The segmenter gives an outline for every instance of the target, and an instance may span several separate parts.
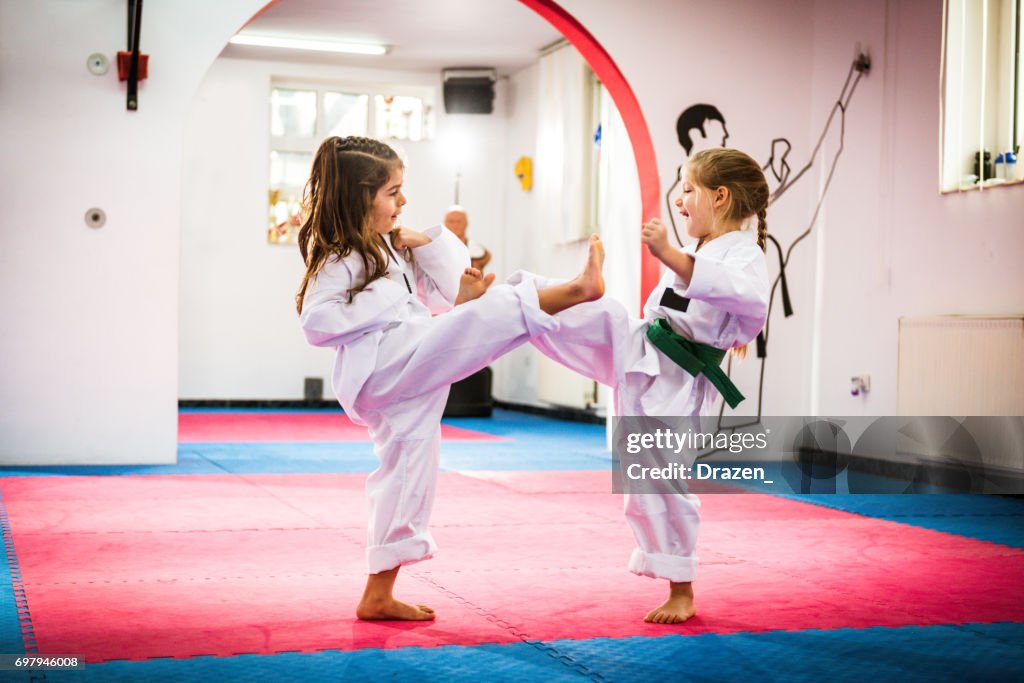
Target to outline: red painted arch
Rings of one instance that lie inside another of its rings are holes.
[[[643,221],[660,216],[660,185],[654,149],[647,124],[636,97],[624,76],[609,54],[587,29],[562,7],[552,0],[520,0],[520,2],[536,12],[562,33],[569,42],[579,51],[613,99],[625,125],[633,147],[640,185]],[[644,302],[659,280],[659,264],[646,248],[641,248],[641,311]],[[635,230],[639,237],[639,220]]]

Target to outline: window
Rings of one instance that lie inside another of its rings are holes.
[[[990,187],[1024,180],[1024,162],[1017,159],[1024,132],[1024,94],[1021,87],[1021,0],[946,0],[944,14],[944,33],[942,79],[942,151],[941,190],[945,192]]]
[[[302,193],[309,176],[313,155],[322,140],[330,136],[371,135],[380,139],[418,141],[432,138],[433,132],[433,89],[420,87],[392,88],[345,87],[324,85],[309,85],[274,82],[270,95],[270,125],[268,242],[274,244],[296,244],[300,218]]]
[[[416,141],[423,138],[424,128],[424,108],[422,99],[414,97],[376,95],[375,100],[375,106],[376,136],[382,139],[400,139]]]

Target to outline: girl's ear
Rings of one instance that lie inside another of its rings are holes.
[[[729,189],[725,186],[720,186],[712,193],[712,205],[717,208],[727,205],[729,201],[730,197]]]

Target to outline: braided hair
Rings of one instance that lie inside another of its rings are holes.
[[[307,269],[296,297],[297,310],[301,314],[304,297],[309,285],[330,257],[344,257],[355,251],[361,257],[366,275],[366,280],[348,291],[350,299],[375,280],[385,276],[390,254],[383,237],[374,228],[371,220],[374,197],[394,171],[404,166],[392,147],[374,139],[355,136],[342,137],[332,136],[323,141],[315,154],[310,175],[303,196],[303,213],[305,220],[298,234],[299,249]]]

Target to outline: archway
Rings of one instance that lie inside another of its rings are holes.
[[[254,180],[267,156],[259,140],[269,135],[268,121],[252,113],[264,111],[267,83],[318,89],[336,75],[328,70],[351,66],[302,58],[271,66],[280,57],[230,53],[231,47],[203,81],[215,84],[197,94],[185,147],[188,167],[183,195],[182,280],[179,359],[179,399],[190,403],[214,400],[254,401],[312,399],[326,389],[328,373],[317,350],[296,342],[291,286],[301,273],[291,272],[299,261],[284,250],[271,250],[250,238],[249,227],[263,220],[253,196],[268,186]],[[517,27],[500,36],[500,42],[533,57],[535,46],[557,44],[562,37],[602,81],[604,107],[615,101],[616,125],[604,127],[602,159],[624,177],[600,195],[615,206],[599,205],[615,255],[608,265],[614,283],[630,283],[613,294],[635,311],[659,277],[656,260],[648,266],[639,239],[639,218],[659,214],[659,186],[654,154],[646,122],[631,88],[610,55],[579,22],[552,1],[507,2],[504,25]],[[334,25],[372,43],[381,16],[360,14],[359,3],[319,0],[310,4],[282,1],[259,6],[259,11],[243,22],[253,34],[286,35],[289,18],[300,36],[304,28]],[[549,273],[574,260],[579,241],[563,240],[535,261],[529,246],[548,236],[539,228],[523,237],[518,225],[552,226],[550,221],[529,221],[529,213],[539,200],[518,193],[522,200],[511,209],[488,213],[479,225],[504,225],[497,267],[508,272],[519,267]],[[440,187],[448,161],[444,131],[439,128],[438,144],[425,143],[407,148],[412,168],[432,170],[428,182],[418,175],[406,220],[424,224],[419,207],[443,211],[430,203],[447,192]],[[503,206],[506,176],[516,153],[503,160],[502,173],[476,174],[487,182],[468,183],[481,164],[478,160],[463,177],[465,197],[487,197],[489,206]],[[504,401],[533,403],[533,384],[503,381],[514,373],[502,365],[497,386]],[[468,11],[461,17],[446,17],[438,26],[444,45],[478,25],[480,17]],[[537,137],[531,122],[515,131],[519,153],[532,155]],[[460,120],[459,126],[501,125],[501,115],[519,116],[526,108],[497,109],[498,116]],[[407,75],[407,86],[432,85],[438,61]],[[410,34],[385,36],[397,59],[409,61]],[[526,94],[533,118],[547,110],[533,106],[532,74],[512,91]],[[415,3],[399,3],[410,9],[404,23],[422,29],[426,20]],[[510,359],[521,369],[531,370],[535,361]],[[541,149],[559,149],[561,143],[541,143]],[[388,69],[403,69],[406,65],[390,61]],[[260,272],[259,282],[249,282],[251,272]],[[559,403],[547,394],[541,400]],[[483,243],[495,235],[484,232]]]
[[[643,220],[660,217],[660,186],[655,153],[647,124],[633,90],[611,56],[589,31],[565,9],[551,0],[519,0],[535,11],[556,28],[574,45],[604,85],[620,113],[632,143],[640,186]],[[659,266],[657,260],[645,249],[641,249],[641,311],[644,300],[659,280]]]
[[[605,87],[620,112],[632,144],[640,187],[643,220],[661,216],[660,185],[655,152],[647,124],[633,90],[610,54],[579,20],[553,0],[518,0],[524,5],[534,11],[559,31],[580,53]],[[641,249],[641,310],[644,301],[659,279],[659,264],[646,249]],[[255,15],[253,19],[275,3],[271,0]]]

